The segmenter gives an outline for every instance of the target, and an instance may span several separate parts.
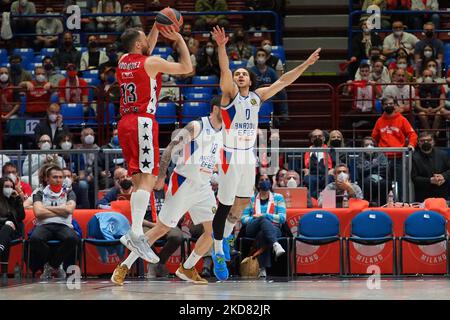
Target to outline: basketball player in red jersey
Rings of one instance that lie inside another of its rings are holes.
[[[154,25],[148,37],[139,29],[132,28],[125,31],[121,36],[121,42],[128,53],[122,56],[118,63],[117,74],[117,79],[121,89],[120,109],[121,119],[118,125],[119,140],[135,189],[131,196],[131,205],[132,225],[130,231],[119,240],[135,254],[149,262],[157,263],[160,259],[151,249],[143,232],[142,226],[144,217],[155,182],[158,175],[159,161],[158,125],[155,119],[155,115],[161,84],[161,74],[188,74],[193,70],[188,49],[182,36],[172,27],[166,27],[159,31]],[[149,56],[155,47],[159,32],[168,39],[175,41],[180,55],[179,63],[172,63],[156,56]]]

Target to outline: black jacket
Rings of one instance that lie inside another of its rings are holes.
[[[18,232],[22,230],[20,226],[25,217],[25,211],[23,205],[22,198],[18,197],[10,197],[9,199],[5,198],[6,199],[0,201],[0,226],[4,225],[7,220],[12,221],[15,225]]]
[[[37,124],[34,131],[34,135],[36,143],[37,143],[38,139],[44,134],[50,136],[53,145],[58,146],[60,142],[61,138],[63,134],[67,134],[70,132],[69,128],[65,125],[63,123],[62,127],[56,129],[54,136],[52,134],[52,130],[49,122],[48,119],[43,119],[45,120],[41,120],[39,124]]]
[[[427,198],[435,197],[449,199],[450,163],[450,158],[447,153],[441,150],[434,148],[431,154],[427,155],[419,150],[413,153],[411,177],[415,188],[415,201],[422,202]],[[430,183],[430,179],[434,174],[442,174],[446,180],[445,183],[440,186],[435,185]]]

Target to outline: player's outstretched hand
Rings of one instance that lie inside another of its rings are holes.
[[[213,29],[213,31],[211,33],[215,40],[218,46],[220,46],[224,45],[228,42],[229,38],[226,34],[224,28],[220,28],[219,26],[215,26]]]
[[[159,176],[155,184],[154,189],[157,190],[162,190],[164,188],[165,180],[164,178],[159,178]]]
[[[177,40],[182,39],[182,36],[177,32],[173,26],[169,26],[161,29],[160,32],[164,37],[170,40],[176,41]]]
[[[321,48],[319,48],[315,51],[314,51],[306,61],[306,64],[309,66],[313,65],[320,57],[319,55],[321,50]]]

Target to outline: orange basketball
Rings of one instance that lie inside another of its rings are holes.
[[[159,12],[156,17],[156,26],[160,31],[162,27],[174,26],[176,31],[179,31],[183,23],[183,18],[181,14],[178,10],[168,7]]]

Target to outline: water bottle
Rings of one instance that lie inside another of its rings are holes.
[[[345,191],[343,196],[342,207],[344,208],[348,208],[349,206],[349,200],[348,193],[349,192]]]
[[[388,195],[387,206],[387,207],[391,208],[394,207],[394,195],[392,190],[391,190]]]
[[[18,280],[21,279],[21,269],[19,265],[18,264],[17,262],[14,268],[14,278]]]
[[[287,187],[290,188],[296,188],[297,186],[297,184],[294,178],[292,176],[287,183]]]

